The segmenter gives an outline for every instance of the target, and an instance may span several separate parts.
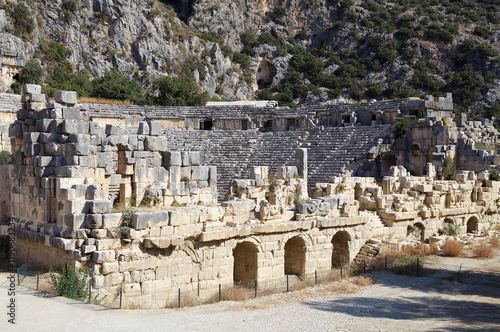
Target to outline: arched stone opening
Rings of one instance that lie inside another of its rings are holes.
[[[305,241],[299,236],[295,236],[287,241],[285,245],[285,257],[284,271],[286,275],[293,274],[300,276],[304,276],[305,272],[306,248]]]
[[[349,243],[351,239],[350,235],[345,231],[339,231],[333,236],[332,241],[333,248],[332,251],[332,268],[337,267],[348,264],[350,262]]]
[[[423,242],[425,239],[425,226],[421,223],[416,223],[413,225],[408,225],[407,230],[407,237],[415,239],[415,240]]]
[[[420,147],[417,143],[413,143],[410,149],[410,171],[416,175],[421,175],[423,170],[423,166],[425,163],[425,161],[423,157],[423,154]]]
[[[397,158],[395,154],[391,153],[386,153],[381,156],[380,160],[381,176],[385,176],[389,174],[389,171],[392,166],[397,166]]]
[[[479,229],[479,221],[477,217],[476,216],[472,216],[472,217],[468,219],[467,224],[467,233],[477,233]]]
[[[240,282],[249,280],[253,280],[257,279],[257,256],[258,250],[255,244],[251,242],[246,241],[238,244],[233,250],[234,265],[233,274],[233,278],[234,282]]]

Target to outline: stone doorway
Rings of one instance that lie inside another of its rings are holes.
[[[349,243],[351,239],[349,234],[345,231],[339,231],[333,236],[332,241],[333,248],[332,251],[332,268],[338,267],[341,265],[346,265],[350,262]]]
[[[467,233],[477,233],[479,229],[479,221],[477,217],[475,216],[474,216],[470,218],[469,219],[467,222]]]
[[[258,251],[256,245],[250,242],[240,242],[233,250],[234,266],[233,275],[233,279],[235,283],[239,283],[243,282],[257,279],[257,255]]]
[[[306,246],[304,241],[300,236],[295,236],[287,241],[285,245],[285,275],[289,275],[291,274],[296,275],[300,277],[304,275],[305,273]]]

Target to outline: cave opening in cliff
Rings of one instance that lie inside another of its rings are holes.
[[[160,0],[160,2],[173,7],[177,14],[178,18],[186,22],[187,22],[189,18],[193,15],[194,9],[194,4],[195,0]]]

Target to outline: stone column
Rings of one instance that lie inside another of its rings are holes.
[[[297,167],[298,173],[304,180],[306,187],[307,187],[307,172],[308,167],[307,166],[307,149],[305,148],[299,148],[296,150],[295,157],[295,162]]]

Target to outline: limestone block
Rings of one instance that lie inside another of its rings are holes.
[[[168,226],[169,224],[170,217],[170,213],[167,211],[154,211],[153,216],[148,225],[148,227],[155,227]]]
[[[171,245],[174,246],[180,246],[184,244],[184,237],[179,235],[175,235],[171,237]]]
[[[172,187],[172,183],[177,183],[181,181],[181,167],[179,166],[171,166],[170,169],[170,173],[171,189]]]
[[[149,125],[150,129],[150,133],[149,134],[153,136],[157,136],[161,134],[162,128],[161,122],[156,120],[152,121],[150,121]]]
[[[199,151],[190,151],[188,152],[189,164],[192,166],[199,166],[200,164],[200,156]]]
[[[181,167],[181,180],[187,179],[190,180],[192,179],[192,171],[193,167],[189,166],[185,167]]]
[[[78,143],[65,143],[67,144],[62,144],[62,152],[64,156],[84,156],[89,155],[90,151],[90,144]]]
[[[241,199],[239,200],[222,202],[221,205],[225,207],[226,209],[226,214],[234,216],[239,215],[248,215],[255,207],[255,202],[252,200],[245,199]]]
[[[87,200],[98,200],[103,198],[103,193],[101,185],[91,184],[93,185],[89,185],[86,190],[86,195],[85,195]],[[98,212],[101,213],[106,213],[104,212]]]
[[[137,230],[144,229],[146,229],[151,222],[153,218],[153,213],[151,212],[138,212],[134,214],[132,221],[132,227]]]
[[[122,128],[119,126],[110,124],[106,124],[105,130],[105,134],[108,135],[118,135],[122,132]]]
[[[216,166],[209,166],[209,185],[212,189],[212,190],[216,191],[217,185],[217,170]]]
[[[101,214],[88,214],[86,215],[85,216],[85,223],[87,228],[94,229],[102,228],[103,223],[103,219]]]
[[[90,213],[99,214],[103,214],[107,213],[111,210],[112,206],[112,202],[109,200],[92,200],[94,201],[89,201],[89,209]]]
[[[139,121],[139,125],[138,132],[136,132],[140,135],[149,135],[150,131],[150,129],[149,125],[147,121],[141,121],[140,123]]]
[[[103,274],[107,274],[117,272],[119,271],[119,263],[115,261],[116,262],[106,262],[102,264],[102,272]]]
[[[192,216],[189,210],[172,210],[174,211],[169,211],[170,217],[169,225],[172,226],[176,226],[190,224],[192,221]]]
[[[64,104],[76,104],[77,102],[77,93],[74,91],[55,91],[54,95],[55,99],[56,102]]]
[[[165,147],[167,142],[165,137],[151,136],[146,136],[144,142],[144,148],[149,151],[160,151],[164,150]]]
[[[103,239],[107,237],[107,230],[105,229],[93,229],[91,232],[91,236],[94,238],[99,239]]]
[[[187,151],[182,151],[181,154],[182,166],[186,167],[187,166],[191,166],[189,155],[189,152]]]
[[[114,262],[115,260],[115,251],[113,250],[103,250],[101,251],[94,251],[93,254],[93,261],[97,263]]]
[[[76,229],[85,227],[86,223],[85,214],[65,214],[64,217],[64,226],[70,229]]]
[[[164,167],[181,166],[182,164],[181,153],[177,151],[166,151],[162,153],[163,159],[163,165]]]
[[[73,119],[77,120],[80,119],[80,109],[76,108],[63,108],[62,111],[62,118],[65,119]]]
[[[105,276],[104,279],[104,286],[107,287],[111,287],[116,286],[121,284],[123,280],[123,275],[120,273],[114,272],[116,273],[111,273]],[[132,289],[129,294],[128,287],[126,291],[128,295],[131,296],[130,293],[134,292],[133,291]],[[140,290],[140,285],[138,285],[137,286]],[[129,286],[130,285],[126,285],[125,287]]]
[[[33,94],[41,94],[41,87],[40,85],[30,84],[23,84],[22,87],[22,95]]]
[[[23,135],[22,124],[18,123],[19,124],[11,124],[9,127],[9,136],[12,137],[22,137]]]
[[[97,250],[95,245],[83,245],[81,250],[82,250],[83,255],[84,254],[88,254],[92,253]]]
[[[120,227],[122,214],[120,213],[108,213],[103,215],[103,228],[107,229],[111,229],[115,228]]]

